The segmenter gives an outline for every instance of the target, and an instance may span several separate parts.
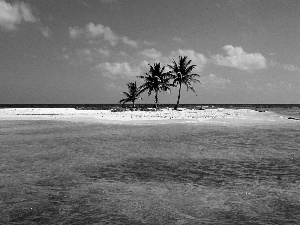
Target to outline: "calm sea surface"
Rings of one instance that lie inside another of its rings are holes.
[[[262,111],[270,111],[287,118],[288,123],[241,126],[234,126],[218,124],[169,124],[147,125],[118,125],[44,121],[0,121],[0,151],[1,157],[0,178],[0,224],[84,224],[102,223],[109,224],[300,224],[300,119],[300,110],[298,106],[278,106],[252,105],[247,107]],[[244,108],[247,106],[226,106],[229,107]]]

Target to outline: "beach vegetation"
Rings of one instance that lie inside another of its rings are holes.
[[[143,99],[139,97],[142,92],[141,88],[137,86],[136,82],[130,82],[127,84],[128,90],[128,92],[123,92],[123,96],[124,95],[127,97],[125,98],[120,100],[119,103],[123,105],[122,106],[124,106],[124,104],[128,102],[132,102],[132,108],[135,108],[135,101],[140,100],[142,100]]]
[[[149,72],[144,75],[140,76],[137,77],[143,79],[144,79],[144,83],[141,86],[141,92],[148,91],[148,96],[150,96],[153,92],[155,96],[154,104],[155,102],[155,108],[157,108],[159,102],[158,99],[158,92],[164,92],[171,91],[171,87],[173,86],[170,82],[169,84],[170,78],[171,78],[169,73],[165,71],[165,67],[161,67],[161,63],[154,63],[154,65],[149,64],[150,68]]]
[[[179,86],[179,90],[178,95],[177,102],[174,108],[176,111],[178,107],[181,95],[181,93],[182,85],[186,85],[188,91],[189,89],[196,93],[195,89],[192,85],[192,83],[200,83],[200,80],[197,78],[201,75],[197,74],[191,72],[195,69],[196,65],[191,65],[192,60],[188,60],[186,56],[179,56],[179,59],[178,64],[174,59],[172,65],[168,65],[168,66],[171,70],[170,74],[172,79],[173,79],[173,85],[178,86]]]

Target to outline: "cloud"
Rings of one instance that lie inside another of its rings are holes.
[[[139,53],[144,57],[152,60],[158,60],[162,57],[162,53],[161,52],[156,50],[157,49],[151,48],[153,49],[145,49]]]
[[[23,2],[17,2],[13,4],[8,3],[4,0],[0,0],[0,26],[4,29],[9,31],[17,29],[17,25],[23,22],[28,22],[33,23],[39,21],[35,18],[29,5],[28,5]]]
[[[84,30],[77,27],[69,27],[69,32],[70,38],[75,39],[79,38],[84,32]]]
[[[63,59],[69,61],[70,64],[74,65],[78,65],[83,66],[81,65],[86,65],[92,68],[94,68],[95,65],[99,64],[99,61],[107,60],[107,58],[111,57],[113,53],[107,49],[92,47],[83,48],[79,48],[72,50],[65,47],[63,47],[60,53],[57,53],[59,59]]]
[[[180,43],[184,43],[185,41],[180,38],[176,37],[174,37],[171,39],[175,42]]]
[[[291,64],[285,64],[284,66],[283,64],[283,69],[293,72],[300,72],[300,68]]]
[[[192,60],[191,65],[196,65],[195,70],[193,71],[198,72],[202,72],[205,65],[206,65],[208,61],[206,57],[203,54],[195,52],[194,50],[186,49],[182,50],[182,49],[177,50],[179,51],[173,52],[172,52],[170,57],[176,61],[177,63],[179,56],[185,56],[189,57],[186,59],[191,60]],[[171,63],[170,61],[169,64]]]
[[[112,79],[116,79],[118,77],[126,78],[127,77],[135,77],[139,75],[141,75],[142,71],[137,67],[133,67],[127,62],[117,63],[119,62],[112,63],[106,62],[98,65],[96,68],[102,75],[108,77]]]
[[[271,56],[274,56],[279,54],[277,53],[272,52],[268,54]]]
[[[227,45],[223,47],[223,50],[226,51],[226,56],[221,55],[219,54],[212,56],[213,61],[218,65],[221,66],[225,66],[247,71],[249,72],[254,70],[263,69],[267,67],[266,60],[264,56],[259,53],[247,53],[240,47],[234,47],[231,45]]]
[[[133,47],[137,47],[138,45],[139,44],[135,41],[131,40],[128,38],[124,36],[122,39],[122,42],[125,44],[129,45]]]
[[[99,37],[104,39],[105,40],[109,41],[112,45],[116,45],[118,42],[119,37],[108,27],[105,26],[101,24],[98,24],[96,25],[92,23],[90,23],[86,25],[86,34],[91,38],[95,38]]]
[[[114,3],[118,1],[116,0],[99,0],[99,2],[104,3]]]
[[[31,8],[27,5],[25,3],[21,2],[20,4],[19,2],[19,9],[24,21],[27,22],[36,22],[37,20],[33,15],[31,11]]]
[[[83,36],[89,39],[94,39],[98,38],[103,39],[110,42],[110,44],[114,46],[118,43],[119,39],[119,37],[108,27],[103,26],[105,25],[100,24],[96,25],[92,23],[88,23],[84,28],[74,27],[69,27],[69,34],[72,39],[77,39]]]
[[[116,56],[124,57],[128,57],[129,55],[129,54],[123,51],[121,51],[115,55],[118,55]]]
[[[232,82],[228,79],[217,77],[216,75],[212,74],[208,75],[210,76],[204,76],[200,78],[203,87],[212,88],[212,87],[217,88],[225,88],[226,86],[227,85],[231,83]]]
[[[294,65],[290,64],[282,64],[273,60],[270,60],[269,65],[274,68],[277,68],[287,70],[293,72],[300,72],[300,68]]]
[[[176,51],[172,51],[169,55],[165,56],[159,51],[153,48],[151,49],[145,49],[139,53],[144,59],[140,64],[143,68],[149,67],[148,66],[149,62],[151,64],[159,62],[164,66],[166,66],[166,69],[166,70],[170,69],[166,65],[171,64],[174,59],[177,63],[178,62],[179,56],[187,56],[188,60],[192,60],[192,65],[196,65],[194,72],[198,73],[202,72],[203,68],[207,64],[208,60],[207,59],[203,54],[195,52],[194,50],[187,49],[181,50],[183,49],[179,49]]]
[[[111,53],[110,51],[106,49],[99,48],[94,50],[101,56],[106,57],[110,57]]]
[[[93,53],[91,49],[78,49],[77,48],[76,53],[81,64],[85,64],[83,63],[88,62],[90,63],[94,62],[94,57]]]
[[[50,37],[50,36],[52,33],[49,27],[41,27],[40,29],[44,37],[46,38]]]
[[[67,60],[71,59],[70,58],[70,55],[68,54],[63,54],[62,57]]]
[[[86,7],[90,7],[90,5],[86,2],[83,0],[77,0],[77,2]]]
[[[150,42],[146,40],[142,42],[144,43],[143,44],[147,46],[154,46],[156,44],[154,42]]]
[[[79,38],[84,37],[90,40],[93,39],[101,39],[107,41],[113,46],[114,46],[120,42],[121,42],[132,47],[137,47],[138,43],[134,41],[129,39],[129,38],[124,36],[122,37],[113,32],[110,28],[101,24],[88,23],[84,28],[74,27],[69,27],[69,32],[70,38],[74,39],[78,39]]]

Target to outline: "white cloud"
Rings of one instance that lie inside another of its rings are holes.
[[[131,40],[128,38],[124,36],[122,39],[122,42],[125,44],[129,45],[133,47],[137,47],[138,45],[139,44],[135,41]]]
[[[280,66],[282,65],[277,62],[273,60],[271,60],[270,59],[269,64],[270,67],[278,68],[282,67]]]
[[[205,76],[201,77],[201,79],[202,87],[213,88],[213,87],[218,88],[225,88],[226,86],[227,85],[231,83],[232,82],[228,79],[223,78],[219,77],[218,77],[214,74],[210,74],[209,76]]]
[[[49,27],[41,27],[40,29],[44,37],[46,38],[50,37],[51,33],[52,33]]]
[[[13,4],[8,3],[4,0],[0,0],[0,26],[6,30],[16,30],[18,23],[19,25],[22,21],[26,22],[30,22],[32,23],[37,22],[37,19],[33,16],[31,8],[26,4],[23,2],[17,2]]]
[[[145,49],[139,53],[144,57],[145,57],[149,59],[155,60],[159,60],[162,56],[162,53],[161,52],[156,50],[157,49],[151,48],[153,49]]]
[[[71,65],[86,65],[89,67],[93,68],[102,61],[107,60],[107,58],[116,56],[116,54],[108,49],[105,48],[89,47],[73,49],[68,49],[65,47],[63,47],[60,53],[57,53],[58,57],[67,60],[73,64]]]
[[[99,62],[99,60],[110,57],[111,56],[111,52],[109,50],[100,48],[84,48],[82,49],[77,49],[75,53],[76,53],[77,58],[78,58],[80,63],[83,64],[86,62],[93,63]]]
[[[19,10],[21,14],[24,21],[27,22],[36,22],[37,20],[33,15],[31,11],[31,8],[27,5],[25,3],[21,2],[20,4],[19,2]]]
[[[142,71],[137,67],[133,67],[127,62],[117,63],[119,62],[112,63],[106,62],[98,65],[96,68],[102,75],[108,77],[112,79],[116,79],[118,77],[124,77],[122,78],[131,77],[135,77],[139,75],[141,75]]]
[[[180,43],[184,43],[184,39],[183,41],[182,39],[177,37],[173,37],[172,40],[175,42]]]
[[[99,54],[104,57],[110,57],[111,54],[110,51],[105,49],[99,48],[100,49],[95,49],[95,51]]]
[[[293,72],[300,72],[300,68],[291,64],[285,64],[284,66],[283,64],[283,69]]]
[[[99,0],[100,2],[105,3],[114,3],[118,1],[116,0]]]
[[[300,72],[300,68],[294,65],[290,64],[282,64],[277,62],[273,60],[270,60],[269,65],[274,68],[277,68],[287,70],[293,72]]]
[[[94,57],[93,52],[89,49],[77,49],[76,52],[77,58],[78,56],[79,61],[81,64],[85,64],[85,62],[93,63],[94,61]]]
[[[219,54],[215,55],[212,57],[215,63],[220,66],[224,66],[231,67],[247,71],[251,71],[259,69],[263,69],[267,67],[266,60],[264,56],[259,53],[247,53],[240,47],[234,47],[231,45],[227,45],[223,47],[223,50],[226,51],[226,56],[221,55]]]
[[[279,54],[277,53],[272,52],[268,54],[271,56],[274,56]]]
[[[113,47],[121,41],[123,43],[132,47],[137,47],[138,43],[134,41],[125,36],[121,37],[115,33],[108,27],[101,24],[94,25],[96,24],[93,23],[88,23],[84,28],[74,27],[69,27],[69,34],[72,39],[77,39],[81,37],[84,37],[88,39],[102,39],[108,41]]]
[[[179,56],[187,56],[188,58],[186,59],[191,60],[192,60],[191,65],[196,65],[195,69],[193,70],[196,72],[202,72],[202,71],[204,67],[207,63],[208,61],[206,57],[203,54],[195,52],[194,50],[186,49],[184,50],[180,49],[176,52],[172,52],[170,57],[176,61],[177,63]],[[170,61],[169,64],[171,63]]]
[[[128,57],[128,53],[127,53],[123,51],[122,51],[118,53],[117,52],[117,56],[126,57]]]
[[[144,68],[148,67],[149,62],[151,64],[159,62],[165,67],[166,65],[166,70],[170,70],[167,66],[168,65],[172,64],[173,59],[177,62],[178,62],[179,56],[187,56],[188,60],[192,60],[191,66],[192,65],[196,65],[195,69],[194,70],[195,73],[199,73],[201,72],[208,61],[206,57],[203,54],[195,52],[194,50],[186,49],[184,50],[180,49],[176,51],[172,51],[168,56],[164,56],[161,52],[153,48],[151,49],[145,49],[138,54],[144,56],[144,60],[140,63],[140,66]]]
[[[77,2],[86,7],[90,7],[90,5],[86,2],[83,0],[77,0]]]
[[[139,52],[139,55],[142,56],[143,60],[139,63],[139,65],[142,71],[146,71],[149,70],[149,64],[160,63],[161,63],[161,66],[165,66],[166,71],[168,71],[168,69],[167,64],[171,62],[171,58],[167,56],[163,56],[163,54],[159,51],[153,48],[151,49],[144,49],[143,51]]]
[[[269,88],[273,89],[277,89],[277,85],[275,84],[267,83],[267,85],[265,85]]]
[[[86,28],[87,35],[91,37],[91,38],[95,38],[99,37],[104,39],[105,40],[109,41],[111,44],[112,45],[116,45],[118,42],[119,38],[110,28],[105,26],[101,24],[98,24],[96,25],[92,23],[88,23],[90,24],[87,24],[85,28]]]
[[[71,59],[69,58],[71,57],[67,54],[63,54],[62,57],[67,60]]]
[[[154,42],[150,42],[146,40],[142,42],[144,43],[143,44],[147,46],[152,46],[156,44]]]
[[[76,39],[80,37],[83,33],[83,30],[77,27],[69,27],[69,34],[72,39]]]
[[[95,25],[94,23],[88,23],[84,28],[74,27],[69,27],[69,34],[72,39],[77,39],[83,36],[84,36],[89,39],[101,38],[105,40],[110,42],[110,44],[114,46],[115,45],[118,43],[119,39],[119,37],[108,27],[103,26],[105,25],[99,24]]]
[[[149,64],[150,62],[146,60],[143,60],[140,64],[140,66],[144,69],[149,68]]]

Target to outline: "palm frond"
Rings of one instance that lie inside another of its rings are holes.
[[[192,90],[195,94],[196,92],[194,88],[191,84],[190,82],[186,82],[185,84],[187,88],[187,92],[189,89]]]
[[[131,101],[127,98],[123,99],[122,99],[117,103],[122,104],[123,104],[123,105],[128,102],[129,102]]]
[[[195,77],[200,77],[200,75],[198,74],[190,74],[190,76]]]
[[[129,98],[132,96],[130,94],[126,92],[122,92],[124,96],[125,95],[128,99]]]
[[[190,81],[196,83],[200,83],[201,85],[201,81],[195,78],[190,78]]]
[[[190,74],[192,71],[193,70],[195,69],[196,65],[192,65],[187,67],[186,66],[185,72],[186,74]]]

